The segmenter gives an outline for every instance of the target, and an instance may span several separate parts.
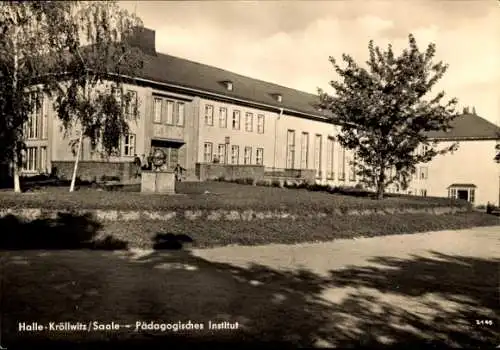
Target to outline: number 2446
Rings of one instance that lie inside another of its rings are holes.
[[[476,319],[476,325],[480,325],[481,326],[485,325],[488,326],[492,326],[493,324],[493,320],[489,319]]]

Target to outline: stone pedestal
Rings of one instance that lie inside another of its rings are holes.
[[[141,193],[175,194],[175,176],[174,172],[162,171],[158,172],[154,171],[142,171],[141,178]]]

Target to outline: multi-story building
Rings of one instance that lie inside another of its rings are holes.
[[[358,180],[350,163],[352,153],[343,149],[335,139],[339,131],[316,106],[317,96],[180,58],[155,52],[155,31],[145,29],[141,34],[140,45],[148,55],[141,75],[132,79],[126,89],[136,96],[130,108],[138,107],[139,117],[130,123],[130,134],[123,139],[120,153],[110,158],[109,162],[132,162],[135,155],[148,155],[153,148],[161,148],[166,152],[169,168],[179,164],[186,169],[189,177],[194,178],[196,163],[219,163],[237,165],[261,165],[268,169],[311,169],[315,171],[317,182],[335,185],[355,185]],[[438,132],[428,135],[443,144],[460,142],[459,149],[452,154],[437,157],[431,162],[419,167],[408,192],[416,195],[460,197],[476,203],[498,202],[500,186],[499,166],[493,161],[500,128],[473,113],[467,113],[457,119],[453,128],[449,133]],[[35,111],[26,129],[27,145],[25,173],[34,173],[50,170],[55,162],[75,160],[69,145],[70,136],[64,134],[50,102],[44,100],[43,109]],[[85,161],[99,161],[101,156],[92,152],[88,143],[84,143],[80,160]]]

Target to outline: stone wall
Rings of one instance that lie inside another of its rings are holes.
[[[226,180],[233,180],[250,178],[260,182],[264,177],[264,166],[254,165],[228,165],[224,164],[202,163],[196,163],[196,176],[202,181],[224,178]]]
[[[83,181],[101,181],[103,177],[110,178],[114,177],[119,178],[119,181],[129,181],[135,177],[136,168],[133,162],[119,162],[97,161],[79,161],[77,175],[78,178]],[[52,161],[52,168],[60,179],[70,180],[72,176],[74,165],[74,161]]]
[[[265,171],[265,179],[273,181],[274,180],[284,180],[282,181],[291,180],[302,180],[308,183],[315,183],[316,177],[316,171],[313,169],[277,169],[274,171]]]

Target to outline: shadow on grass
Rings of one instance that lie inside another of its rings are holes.
[[[47,272],[63,263],[69,278],[82,282],[74,290],[83,296],[86,289],[99,290],[98,295],[82,297],[77,303],[73,297],[65,307],[61,292],[55,296],[52,287],[57,281],[48,281],[37,286],[37,292],[20,293],[21,286],[31,283],[25,273],[18,270],[8,273],[3,296],[10,301],[4,306],[4,346],[14,345],[27,346],[48,343],[52,348],[75,347],[77,340],[83,348],[96,345],[120,346],[134,344],[178,346],[201,343],[264,346],[308,347],[321,345],[345,347],[367,346],[372,347],[397,347],[445,347],[449,346],[480,347],[498,345],[495,326],[476,326],[477,319],[499,320],[491,316],[498,305],[499,260],[447,255],[435,252],[429,257],[414,256],[407,259],[381,257],[368,261],[369,266],[348,266],[321,276],[305,269],[277,270],[261,265],[239,266],[206,260],[181,247],[191,239],[186,235],[159,234],[155,238],[156,250],[140,257],[129,251],[120,256],[116,254],[89,252],[84,255],[65,257],[58,255],[27,257],[37,261],[29,266],[42,266]],[[16,332],[17,322],[34,318],[22,307],[27,301],[36,311],[36,322],[96,320],[104,322],[118,321],[134,324],[138,321],[205,323],[205,331],[128,331],[86,333],[78,338],[75,333],[31,335]],[[242,327],[237,330],[207,331],[208,322],[238,322]],[[36,298],[33,293],[45,296]],[[59,303],[54,307],[55,297]]]
[[[2,230],[0,234],[0,250],[24,250],[43,249],[47,250],[54,249],[93,249],[114,250],[127,248],[127,243],[108,236],[103,239],[97,239],[98,231],[103,227],[100,223],[93,219],[91,215],[78,215],[63,213],[59,213],[57,218],[53,219],[38,219],[30,221],[21,220],[11,214],[0,219],[0,226]]]
[[[153,249],[158,250],[178,250],[183,249],[185,244],[193,243],[193,239],[189,236],[185,234],[161,233],[157,233],[153,239]]]

